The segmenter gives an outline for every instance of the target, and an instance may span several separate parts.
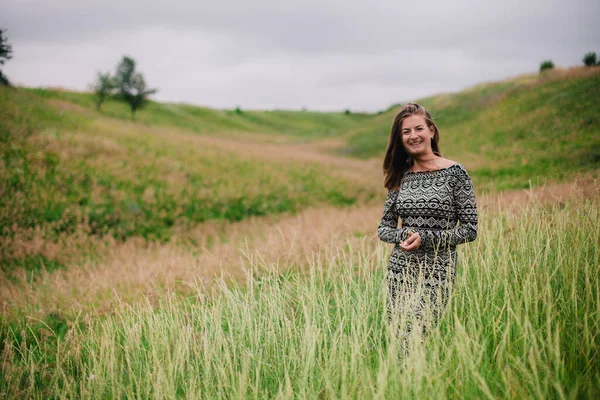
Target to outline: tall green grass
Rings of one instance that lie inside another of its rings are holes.
[[[66,334],[31,328],[3,329],[2,374],[0,393],[8,397],[145,398],[266,398],[597,398],[600,394],[600,233],[598,200],[573,199],[553,206],[534,203],[516,212],[505,211],[482,214],[478,241],[460,247],[460,267],[450,303],[437,327],[424,341],[414,340],[406,357],[386,320],[384,275],[390,248],[370,237],[309,260],[309,270],[291,268],[282,274],[249,258],[249,281],[244,287],[222,285],[219,293],[208,297],[200,286],[193,298],[182,302],[167,294],[157,310],[145,304],[117,306],[113,315],[102,319],[83,316],[73,323]]]

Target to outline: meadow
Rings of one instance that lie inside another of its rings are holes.
[[[88,314],[77,318],[60,333],[47,326],[5,332],[1,393],[14,397],[109,398],[297,398],[597,398],[600,393],[599,331],[600,327],[600,252],[597,245],[600,239],[598,198],[591,200],[576,196],[558,205],[550,206],[535,202],[515,210],[483,213],[479,240],[463,249],[460,269],[451,301],[439,325],[425,341],[413,340],[407,357],[386,320],[384,274],[390,249],[369,237],[347,241],[345,246],[329,246],[309,259],[307,268],[280,270],[278,266],[250,259],[246,265],[247,280],[243,287],[220,279],[217,293],[209,297],[201,282],[194,282],[189,297],[183,300],[164,292],[155,307],[148,302],[116,304],[110,315],[101,318]]]
[[[461,262],[453,297],[440,325],[423,343],[415,339],[406,358],[386,321],[384,276],[390,249],[374,237],[385,195],[380,168],[396,106],[372,115],[347,112],[216,110],[188,105],[152,102],[131,121],[127,107],[112,99],[97,113],[92,95],[53,89],[0,89],[0,301],[3,305],[0,324],[0,395],[20,398],[175,397],[428,398],[597,398],[600,385],[599,341],[600,317],[598,198],[598,163],[600,159],[600,68],[575,68],[480,85],[465,91],[416,100],[432,109],[441,132],[443,154],[464,164],[473,178],[481,211],[478,241],[461,247]]]

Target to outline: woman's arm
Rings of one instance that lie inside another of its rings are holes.
[[[387,198],[384,204],[384,208],[382,218],[378,228],[378,235],[381,240],[388,243],[400,243],[401,239],[407,235],[404,229],[398,229],[398,224],[399,214],[395,203],[398,195],[398,190],[394,191],[390,190],[388,192]]]
[[[453,246],[475,240],[477,236],[478,217],[475,196],[471,178],[465,169],[461,167],[454,186],[454,200],[456,204],[457,216],[459,223],[455,228],[447,230],[415,229],[419,232],[421,239],[421,247],[426,248],[433,248]]]

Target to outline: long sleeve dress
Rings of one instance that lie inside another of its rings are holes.
[[[401,184],[397,190],[389,190],[378,232],[381,240],[395,245],[390,257],[387,275],[388,291],[388,316],[391,320],[395,313],[407,318],[407,331],[411,330],[412,323],[416,318],[425,333],[427,327],[437,323],[440,312],[445,306],[455,278],[457,257],[456,246],[474,240],[477,235],[477,207],[471,179],[464,167],[458,163],[449,167],[434,171],[416,172],[406,172]],[[422,243],[418,249],[406,252],[398,244],[407,239],[409,232],[419,232]],[[402,222],[401,228],[397,226],[399,217]]]

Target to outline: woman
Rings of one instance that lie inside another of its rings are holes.
[[[477,210],[472,182],[467,172],[460,164],[442,157],[439,147],[439,132],[427,110],[418,104],[409,103],[405,105],[395,117],[383,166],[385,181],[384,186],[389,190],[377,235],[382,241],[395,244],[389,263],[387,278],[389,294],[388,309],[388,319],[397,321],[400,335],[409,334],[414,323],[419,324],[423,333],[438,321],[439,315],[445,306],[453,284],[456,272],[456,245],[475,240],[477,233]],[[402,226],[398,227],[398,218],[402,219]]]

